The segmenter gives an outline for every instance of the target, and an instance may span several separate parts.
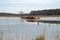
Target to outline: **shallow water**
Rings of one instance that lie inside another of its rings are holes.
[[[32,23],[34,22],[26,22],[25,20],[18,18],[13,18],[15,17],[11,18],[5,17],[0,17],[0,35],[1,37],[1,33],[2,31],[3,40],[29,40],[36,39],[36,37],[38,37],[40,35],[44,34],[46,38],[46,40],[56,40],[55,36],[56,38],[56,34],[60,33],[60,24],[50,24],[50,25],[49,27],[49,23],[42,23],[40,22],[38,27],[37,22]],[[56,18],[58,17],[54,18],[41,18],[41,20],[60,20],[60,18]],[[45,33],[44,31],[45,29]]]

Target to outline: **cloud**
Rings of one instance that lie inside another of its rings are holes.
[[[38,3],[45,4],[50,3],[48,4],[52,3],[54,3],[58,2],[56,3],[60,2],[60,0],[3,0],[0,2],[6,2],[10,3],[8,2],[13,3]]]
[[[51,5],[49,6],[53,5],[51,6],[60,5],[59,2],[60,4],[60,1],[58,0],[1,0],[0,2],[0,6],[44,6],[42,5],[47,6]]]
[[[60,8],[60,0],[0,0],[0,11],[13,12],[23,11],[28,12],[32,10],[36,10],[45,9],[56,8]],[[11,11],[11,9],[12,9],[12,10]]]

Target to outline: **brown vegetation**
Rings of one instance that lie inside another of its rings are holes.
[[[45,36],[44,35],[40,35],[40,36],[35,39],[37,40],[45,40]]]

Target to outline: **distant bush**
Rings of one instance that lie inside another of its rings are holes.
[[[51,9],[49,10],[44,10],[32,11],[31,10],[30,15],[60,15],[60,9]]]

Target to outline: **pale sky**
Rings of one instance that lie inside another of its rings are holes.
[[[30,12],[32,10],[38,10],[48,9],[52,8],[50,9],[54,8],[52,9],[60,8],[60,0],[0,0],[0,12],[5,12],[18,13],[21,11],[26,12]]]

